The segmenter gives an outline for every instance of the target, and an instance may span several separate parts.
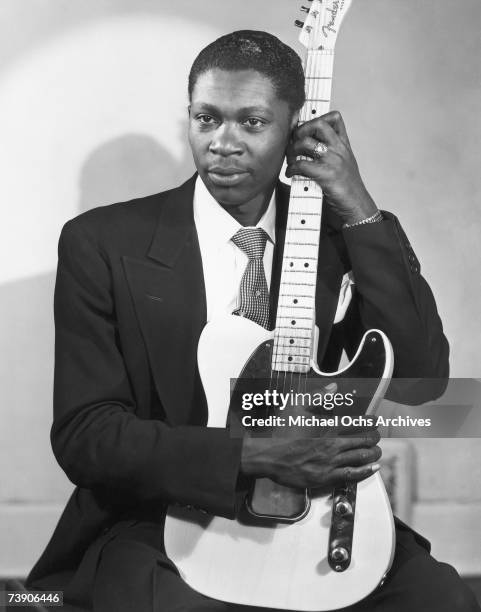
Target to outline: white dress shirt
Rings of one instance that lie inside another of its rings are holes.
[[[207,322],[221,315],[230,314],[239,306],[239,291],[241,280],[248,262],[248,256],[230,240],[242,226],[237,220],[222,208],[209,192],[200,177],[197,177],[194,195],[194,220],[198,236],[203,268],[207,308]],[[270,289],[273,256],[275,241],[275,196],[273,193],[268,208],[256,226],[264,229],[268,236],[263,259],[267,285]]]
[[[243,226],[233,217],[214,199],[199,176],[196,181],[194,195],[194,220],[198,237],[203,269],[207,309],[207,322],[219,316],[232,313],[239,305],[239,291],[241,280],[248,262],[248,256],[230,240]],[[270,290],[273,257],[275,242],[275,191],[266,211],[256,226],[264,229],[268,236],[263,261],[267,284]],[[352,272],[343,276],[334,324],[342,320],[352,296]]]

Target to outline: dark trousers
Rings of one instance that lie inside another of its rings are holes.
[[[164,565],[159,554],[159,525],[147,522],[140,522],[122,531],[104,547],[96,573],[93,592],[94,612],[257,612],[276,612],[271,610],[227,604],[209,599],[192,590],[175,572]],[[455,570],[447,564],[438,562],[416,540],[412,531],[397,527],[397,542],[393,566],[384,584],[362,602],[348,608],[344,608],[342,612],[370,611],[375,612],[481,612],[473,594],[464,584]]]

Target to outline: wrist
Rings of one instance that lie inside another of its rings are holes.
[[[241,451],[240,473],[245,476],[258,478],[268,476],[268,472],[267,461],[265,453],[266,445],[266,440],[262,438],[252,438],[244,436]]]
[[[349,198],[352,203],[349,211],[342,215],[343,224],[352,225],[362,222],[376,214],[379,210],[368,192],[364,188],[356,194],[354,194]]]
[[[375,223],[379,222],[383,220],[383,216],[381,211],[377,210],[377,212],[370,216],[353,223],[343,223],[342,229],[347,229],[358,226],[363,225]]]

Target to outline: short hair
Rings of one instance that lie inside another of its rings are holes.
[[[293,49],[271,34],[262,31],[240,30],[223,36],[211,43],[200,52],[194,61],[189,74],[188,91],[190,100],[198,77],[203,73],[215,68],[228,71],[254,70],[264,75],[270,79],[279,98],[287,102],[292,113],[303,106],[305,99],[305,84],[304,73],[300,58]]]

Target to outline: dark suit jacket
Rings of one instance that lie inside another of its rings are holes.
[[[196,366],[196,346],[207,316],[201,259],[193,217],[194,177],[176,189],[130,202],[98,208],[83,214],[64,225],[59,244],[59,262],[55,298],[56,344],[54,416],[51,438],[56,459],[76,486],[49,544],[28,578],[27,585],[68,590],[71,599],[88,604],[88,585],[94,574],[100,550],[122,522],[144,518],[161,522],[167,503],[189,504],[229,518],[235,515],[241,440],[231,439],[226,429],[206,428],[206,405]],[[316,298],[317,322],[320,328],[319,361],[326,370],[336,369],[343,346],[351,355],[365,328],[375,327],[387,332],[395,350],[395,377],[441,379],[427,388],[411,383],[400,398],[395,386],[390,389],[391,398],[417,404],[442,393],[448,373],[448,348],[430,289],[422,276],[415,256],[396,218],[387,212],[383,222],[341,231],[337,220],[325,212],[320,245],[318,283]],[[279,184],[277,198],[277,246],[274,260],[272,300],[275,311],[289,189]],[[343,322],[332,326],[342,275],[352,267],[357,291]]]

